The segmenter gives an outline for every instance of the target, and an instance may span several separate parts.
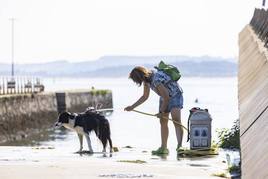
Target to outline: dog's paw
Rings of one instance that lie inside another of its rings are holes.
[[[82,150],[81,150],[77,150],[79,151],[74,152],[79,154],[83,152]]]
[[[85,154],[93,154],[93,151],[88,151],[84,150],[82,151],[78,151],[74,153],[82,155]]]

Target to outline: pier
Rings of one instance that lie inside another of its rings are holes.
[[[51,92],[31,94],[4,95],[0,96],[0,145],[4,145],[11,142],[17,142],[30,136],[33,134],[40,133],[40,130],[45,129],[51,129],[57,118],[59,113],[64,111],[75,112],[81,112],[85,111],[87,107],[94,106],[99,103],[102,104],[102,108],[113,108],[112,96],[112,92],[106,89],[106,93],[93,93],[89,90],[81,90],[79,91],[71,91]]]

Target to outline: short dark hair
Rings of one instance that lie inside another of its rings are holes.
[[[149,82],[151,81],[150,77],[151,79],[151,74],[152,74],[151,70],[148,70],[147,68],[140,66],[135,67],[130,73],[129,76],[130,80],[131,79],[137,84],[140,86],[141,86],[142,82]]]

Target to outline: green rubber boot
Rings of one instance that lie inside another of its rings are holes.
[[[163,148],[161,147],[156,150],[153,150],[152,153],[152,155],[165,155],[169,154],[169,150],[167,148]]]
[[[178,145],[176,149],[177,153],[183,152],[185,149]]]

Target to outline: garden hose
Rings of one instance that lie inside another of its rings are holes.
[[[185,129],[187,132],[188,134],[188,129],[180,123],[179,122],[172,119],[171,118],[163,117],[165,119],[171,120],[173,122],[177,125],[178,125]],[[132,111],[142,114],[150,116],[158,117],[157,116],[156,114],[152,114],[140,111],[136,110],[132,110]]]

